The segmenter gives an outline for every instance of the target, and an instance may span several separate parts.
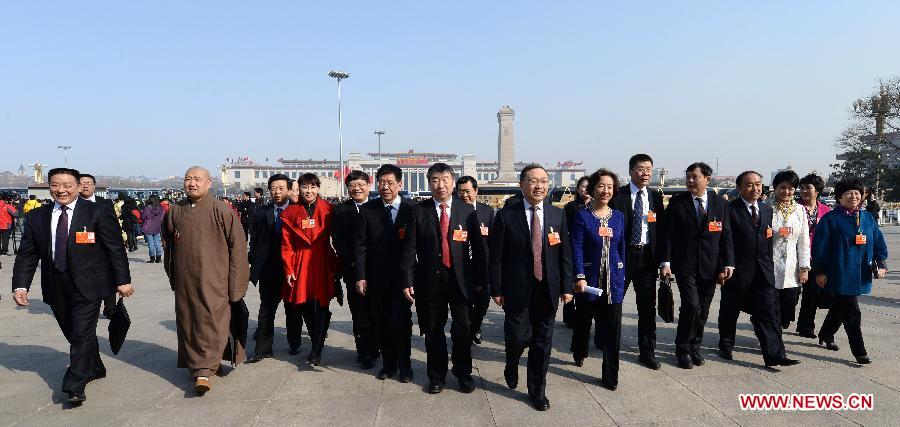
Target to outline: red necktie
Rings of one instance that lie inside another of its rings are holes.
[[[448,238],[449,226],[449,218],[446,212],[447,205],[444,202],[439,205],[441,210],[440,221],[440,228],[442,252],[442,259],[444,267],[451,268],[451,258]]]
[[[531,221],[531,242],[533,257],[533,276],[539,281],[543,280],[542,257],[542,242],[541,223],[538,214],[539,207],[534,204],[531,208],[532,212]]]

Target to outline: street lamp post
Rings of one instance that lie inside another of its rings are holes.
[[[342,199],[345,195],[345,189],[343,184],[345,171],[343,152],[342,127],[341,98],[341,81],[344,79],[349,78],[349,73],[341,71],[332,70],[327,74],[331,77],[337,79],[338,112],[339,138],[339,165],[340,171],[339,173],[340,181],[338,185],[340,189],[340,195]]]
[[[61,145],[56,148],[63,150],[64,152],[64,163],[66,168],[68,168],[67,155],[68,152],[72,147],[68,145]]]
[[[381,130],[377,130],[373,132],[375,133],[374,134],[378,135],[378,158],[379,164],[380,166],[382,161],[381,146],[381,136],[385,134],[385,131]]]

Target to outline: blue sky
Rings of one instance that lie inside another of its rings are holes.
[[[878,78],[900,74],[900,56],[891,45],[900,39],[900,2],[807,2],[586,2],[466,1],[284,2],[169,1],[135,2],[7,1],[0,5],[0,171],[36,161],[60,166],[63,156],[57,145],[71,145],[70,165],[99,174],[164,176],[181,174],[191,163],[214,167],[228,157],[248,155],[257,160],[284,158],[337,159],[336,84],[326,73],[334,67],[352,73],[343,85],[345,153],[377,151],[376,129],[385,129],[384,151],[411,149],[474,154],[485,160],[496,160],[497,110],[504,104],[516,109],[517,159],[550,162],[582,159],[588,168],[607,166],[624,172],[629,154],[647,151],[659,165],[678,171],[695,160],[720,161],[721,174],[732,175],[749,168],[767,172],[791,163],[799,172],[825,171],[834,158],[833,142],[847,123],[847,110],[853,100],[871,92]]]

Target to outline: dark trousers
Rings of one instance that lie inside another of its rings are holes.
[[[365,304],[366,299],[357,292],[355,281],[348,283],[345,281],[347,291],[346,293],[348,305],[351,313],[352,325],[358,361],[377,359],[379,351],[377,343],[374,338],[373,323]]]
[[[655,354],[656,336],[656,300],[657,296],[656,279],[658,275],[658,264],[654,259],[648,246],[630,247],[626,264],[626,294],[629,283],[634,285],[635,295],[638,314],[638,344],[641,355],[651,355]]]
[[[785,357],[785,350],[782,338],[782,331],[779,316],[779,301],[777,291],[774,286],[765,281],[763,274],[757,270],[752,281],[743,286],[733,280],[726,282],[722,289],[722,297],[718,320],[720,336],[719,347],[731,349],[734,345],[737,320],[742,310],[751,313],[751,321],[765,361],[777,360]]]
[[[490,291],[488,286],[483,286],[479,289],[475,289],[471,290],[472,294],[470,299],[471,301],[469,307],[470,331],[473,335],[481,330],[484,318],[488,310],[491,298],[490,295]]]
[[[12,234],[14,224],[9,228],[0,230],[0,254],[4,255],[8,254],[8,245],[10,237]]]
[[[833,295],[832,304],[819,332],[819,337],[826,342],[832,342],[835,334],[842,324],[843,325],[849,341],[853,356],[863,356],[867,355],[861,330],[861,313],[859,308],[858,297],[854,295]]]
[[[621,336],[622,304],[608,304],[605,295],[601,297],[593,301],[579,299],[576,304],[576,319],[572,337],[571,350],[575,359],[585,359],[589,352],[590,333],[592,321],[596,324],[595,332],[603,357],[601,372],[601,378],[604,383],[618,385],[619,360]]]
[[[126,245],[128,250],[131,251],[136,250],[137,246],[137,243],[134,231],[134,225],[128,224],[123,224],[123,230],[126,235]]]
[[[85,298],[73,285],[67,273],[58,272],[54,267],[52,280],[56,283],[58,288],[51,308],[62,332],[70,344],[70,365],[63,378],[62,392],[84,392],[86,384],[96,378],[106,375],[106,370],[100,357],[98,341],[96,331],[101,299],[90,300]]]
[[[381,352],[383,367],[388,370],[402,369],[407,370],[411,369],[411,341],[412,327],[411,304],[403,295],[396,283],[383,283],[368,281],[367,294],[363,298],[370,317],[373,321],[374,338],[377,345],[377,349]]]
[[[255,344],[255,354],[261,354],[272,353],[273,349],[274,328],[275,318],[279,304],[281,304],[282,278],[278,277],[264,277],[259,280],[260,306],[258,316],[258,334]],[[285,302],[286,325],[288,342],[291,349],[299,349],[301,345],[301,333],[303,322],[299,308]]]
[[[676,354],[688,354],[693,351],[698,351],[702,342],[705,325],[708,319],[709,310],[716,288],[714,279],[701,279],[693,272],[692,274],[676,274],[676,281],[678,286],[681,302],[675,342],[676,346]]]
[[[452,345],[451,359],[453,363],[453,374],[458,378],[470,377],[472,370],[471,339],[468,312],[469,305],[468,300],[462,293],[457,283],[453,271],[442,267],[437,281],[438,285],[433,295],[429,295],[427,301],[423,301],[427,315],[420,322],[424,320],[428,323],[423,325],[427,357],[427,374],[430,381],[434,384],[444,384],[448,368],[448,353],[446,338],[444,330],[449,314],[452,319],[450,330]]]
[[[812,334],[815,330],[815,318],[817,309],[821,307],[826,307],[830,306],[831,294],[818,286],[815,281],[816,270],[809,271],[809,279],[806,283],[802,285],[802,294],[797,321],[797,332]]]
[[[779,301],[779,317],[782,327],[787,327],[792,321],[796,320],[796,308],[801,292],[801,288],[799,287],[792,288],[776,289]]]
[[[527,377],[528,395],[533,399],[545,398],[546,376],[549,366],[555,315],[554,301],[551,301],[548,285],[543,281],[539,283],[535,281],[522,286],[531,286],[532,290],[528,307],[517,313],[506,312],[504,324],[506,362],[508,366],[517,366],[524,349],[528,346]]]

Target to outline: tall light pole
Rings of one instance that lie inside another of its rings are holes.
[[[379,165],[381,165],[382,158],[381,149],[381,136],[385,134],[385,131],[381,130],[377,130],[373,132],[375,133],[374,134],[378,135],[378,157]]]
[[[70,150],[72,147],[68,145],[61,145],[56,148],[60,149],[64,151],[64,155],[65,167],[68,168],[67,156],[68,150]]]
[[[338,184],[341,198],[345,197],[345,189],[343,184],[345,171],[343,152],[342,127],[341,98],[341,81],[344,79],[349,78],[349,73],[342,71],[331,70],[328,74],[331,77],[337,79],[338,112],[339,138],[339,158],[340,170],[339,174],[340,180]]]

